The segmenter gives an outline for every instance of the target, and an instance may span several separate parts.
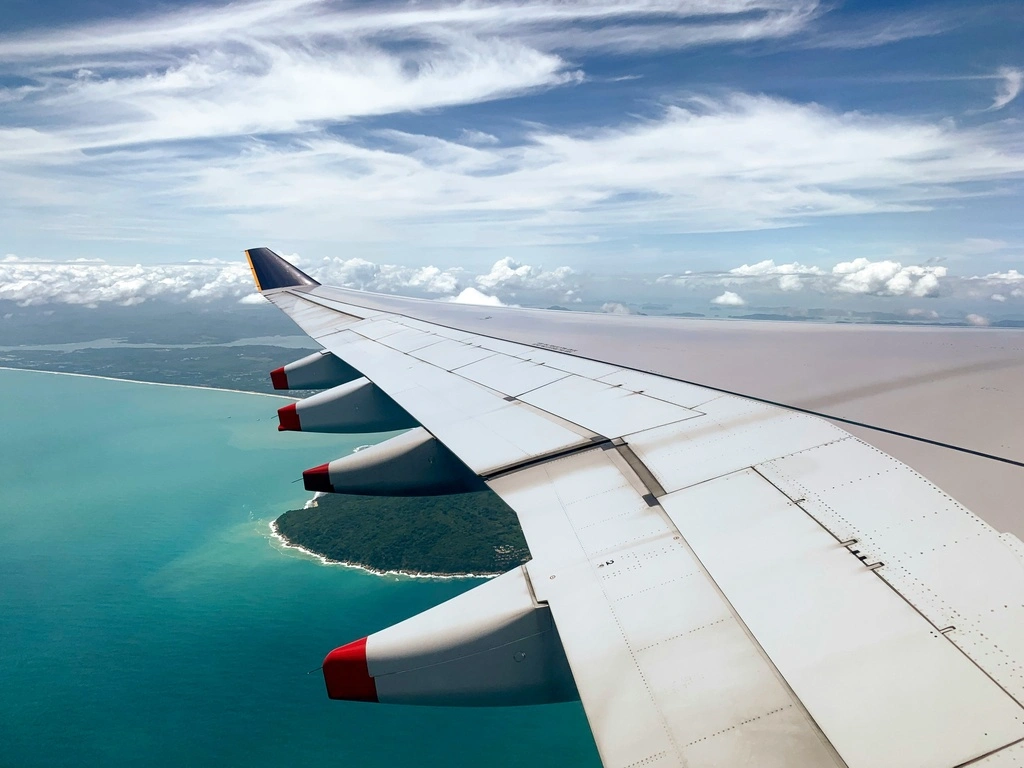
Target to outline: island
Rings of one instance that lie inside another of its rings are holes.
[[[377,573],[398,572],[407,574],[440,576],[491,575],[505,572],[527,561],[530,556],[515,513],[491,490],[470,493],[425,497],[388,497],[328,494],[319,496],[304,508],[285,511],[272,525],[274,532],[287,544],[299,547],[331,561],[358,566]]]

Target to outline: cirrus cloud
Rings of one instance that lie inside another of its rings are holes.
[[[997,72],[1000,82],[992,104],[988,109],[992,111],[1001,109],[1017,98],[1024,86],[1024,70],[1007,67],[1003,67]]]
[[[608,240],[641,230],[651,236],[788,227],[836,216],[919,212],[970,195],[999,193],[1001,183],[1024,174],[1024,159],[1012,125],[979,126],[829,107],[735,89],[664,94],[628,119],[607,114],[584,125],[551,126],[533,114],[484,126],[426,121],[399,131],[381,118],[524,96],[547,89],[587,87],[586,54],[675,50],[728,43],[801,38],[827,10],[815,0],[654,0],[555,2],[340,4],[315,0],[262,0],[47,31],[0,35],[0,73],[24,84],[0,88],[0,229],[46,228],[72,239],[201,241],[230,227],[239,238],[299,231],[311,241],[397,242],[409,248]],[[859,37],[855,47],[883,44],[922,33],[921,18],[885,18]],[[777,276],[786,291],[804,284],[799,275]]]

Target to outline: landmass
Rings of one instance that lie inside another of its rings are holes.
[[[318,347],[312,343],[308,349],[287,348],[268,345],[222,346],[209,345],[181,348],[126,349],[122,348],[83,349],[64,352],[38,349],[0,350],[0,366],[16,368],[96,375],[127,380],[219,388],[253,392],[274,393],[268,373],[272,369],[308,354]]]
[[[273,523],[274,531],[289,544],[300,547],[329,560],[359,566],[375,572],[396,572],[439,576],[496,574],[505,572],[527,561],[529,552],[514,512],[491,490],[470,493],[428,497],[383,497],[327,494],[318,498],[307,508],[288,510]]]

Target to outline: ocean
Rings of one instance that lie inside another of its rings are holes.
[[[418,708],[329,701],[318,666],[329,649],[406,618],[480,583],[472,579],[438,580],[376,575],[320,561],[274,542],[267,524],[286,509],[302,505],[309,495],[295,482],[303,469],[343,455],[367,440],[363,437],[277,433],[276,410],[285,401],[269,396],[0,369],[2,443],[0,447],[0,767],[137,765],[298,766],[596,766],[600,764],[580,704],[488,709]]]

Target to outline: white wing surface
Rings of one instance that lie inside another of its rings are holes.
[[[917,472],[821,418],[647,373],[376,309],[358,292],[330,288],[268,270],[279,257],[256,248],[248,253],[266,296],[330,353],[373,383],[516,511],[533,557],[524,570],[526,598],[549,613],[606,766],[1021,766],[1024,746],[1024,550],[1013,535],[1001,535]]]

